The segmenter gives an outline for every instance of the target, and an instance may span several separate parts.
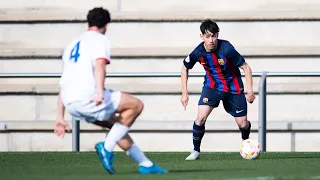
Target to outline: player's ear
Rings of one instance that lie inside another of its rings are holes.
[[[205,36],[201,33],[200,32],[200,37],[203,41],[205,39],[203,37]]]

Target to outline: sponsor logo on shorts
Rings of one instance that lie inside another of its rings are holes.
[[[240,113],[244,110],[243,109],[241,110],[236,110],[236,113]]]

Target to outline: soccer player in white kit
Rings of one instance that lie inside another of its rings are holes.
[[[106,69],[106,65],[110,63],[110,45],[107,36],[104,35],[111,20],[108,10],[101,8],[94,8],[88,12],[87,16],[88,26],[88,30],[81,35],[70,42],[66,47],[63,56],[64,67],[60,83],[60,90],[58,98],[57,111],[57,116],[55,132],[58,136],[64,136],[65,130],[69,130],[69,126],[64,117],[65,108],[76,120],[84,119],[88,122],[101,126],[111,128],[104,142],[97,143],[95,147],[105,169],[111,174],[115,173],[113,165],[114,156],[113,151],[117,143],[139,166],[139,173],[144,174],[160,174],[168,172],[149,160],[133,141],[127,133],[132,125],[143,109],[143,103],[138,99],[129,94],[104,88]]]

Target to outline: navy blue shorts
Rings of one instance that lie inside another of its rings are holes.
[[[218,107],[221,100],[222,100],[225,111],[230,114],[234,117],[239,117],[248,115],[247,114],[247,102],[244,94],[233,94],[224,92],[209,88],[210,87],[203,87],[201,96],[199,100],[198,105],[207,105],[213,107]]]

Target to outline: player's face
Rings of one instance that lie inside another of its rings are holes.
[[[212,50],[216,49],[218,42],[218,37],[219,33],[216,33],[214,34],[207,30],[206,29],[205,34],[201,34],[201,37],[204,42],[206,48]]]

